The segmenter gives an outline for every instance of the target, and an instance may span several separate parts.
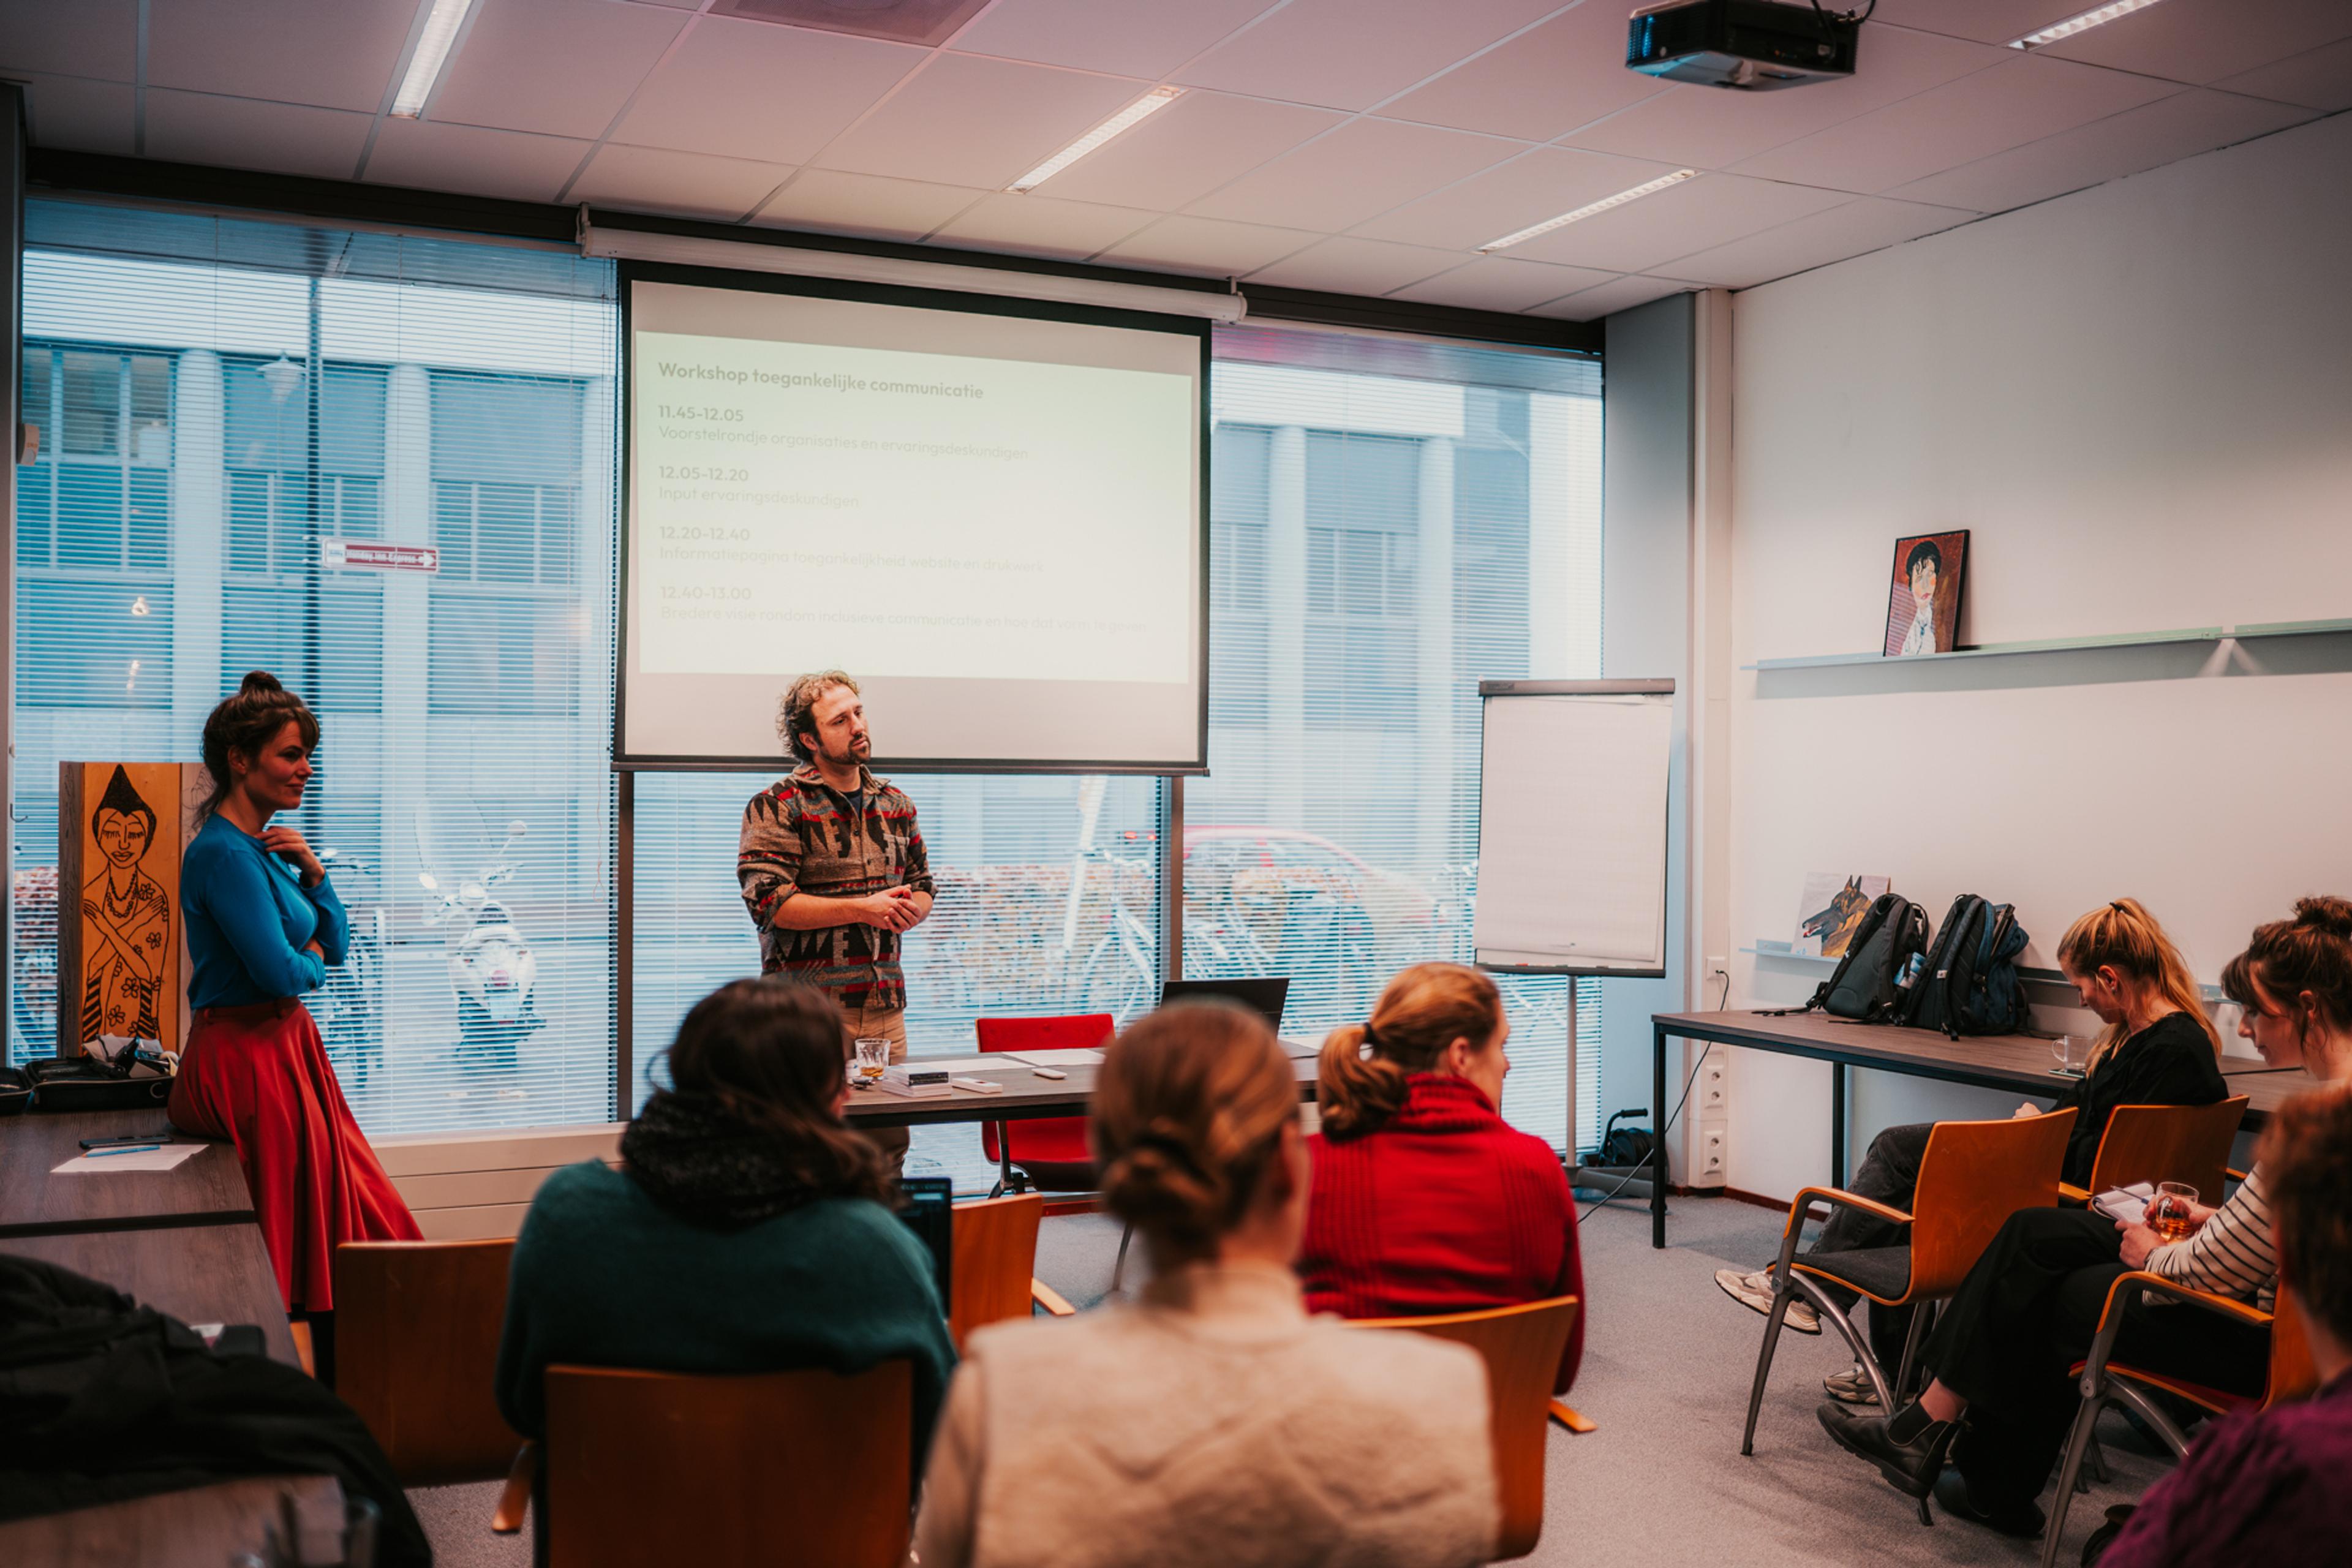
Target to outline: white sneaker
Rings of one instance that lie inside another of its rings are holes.
[[[1845,1373],[1831,1375],[1823,1379],[1824,1391],[1833,1399],[1846,1405],[1874,1407],[1880,1405],[1875,1390],[1863,1368],[1858,1363]]]
[[[1758,1312],[1769,1315],[1776,1295],[1769,1268],[1744,1273],[1732,1268],[1717,1270],[1713,1278],[1725,1293]],[[1785,1326],[1802,1333],[1818,1335],[1822,1331],[1815,1307],[1801,1298],[1792,1298],[1783,1319]]]

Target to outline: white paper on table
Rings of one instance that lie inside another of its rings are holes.
[[[1085,1066],[1098,1065],[1104,1058],[1102,1050],[1093,1048],[1069,1048],[1019,1052],[1000,1053],[1002,1058],[1033,1067],[1062,1068],[1074,1065]]]
[[[1322,1042],[1290,1037],[1279,1037],[1278,1043],[1286,1056],[1294,1059],[1299,1059],[1319,1056]]]
[[[100,1155],[86,1152],[52,1168],[51,1174],[135,1172],[169,1172],[208,1145],[199,1142],[173,1142],[155,1149]]]
[[[952,1075],[969,1073],[1003,1068],[1011,1058],[1006,1054],[990,1057],[949,1058],[910,1058],[901,1065],[909,1068],[928,1071],[943,1070]]]

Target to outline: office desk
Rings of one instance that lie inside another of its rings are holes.
[[[138,1302],[187,1323],[253,1324],[262,1329],[270,1356],[290,1365],[300,1365],[286,1311],[258,1228],[250,1223],[138,1230],[110,1230],[0,1237],[0,1255],[21,1257],[57,1266],[111,1286]]]
[[[58,1176],[51,1173],[55,1166],[79,1154],[81,1138],[156,1133],[161,1141],[195,1142],[171,1131],[162,1107],[129,1110],[61,1113],[27,1112],[0,1121],[0,1237],[233,1224],[255,1220],[255,1209],[233,1147],[212,1142],[169,1172],[114,1172]]]
[[[1670,1038],[1714,1042],[1829,1062],[1832,1066],[1831,1164],[1832,1184],[1845,1182],[1847,1068],[1860,1067],[1956,1083],[2009,1090],[2029,1098],[2053,1097],[2073,1080],[2053,1072],[2049,1039],[2026,1036],[1969,1037],[1953,1041],[1940,1031],[1861,1024],[1816,1013],[1774,1016],[1750,1010],[1654,1015],[1654,1114],[1661,1120],[1673,1112],[1666,1079],[1666,1042]],[[2253,1058],[2225,1058],[2224,1077],[2231,1093],[2248,1095],[2245,1126],[2259,1127],[2284,1100],[2314,1085],[2302,1070],[2270,1070]],[[1652,1172],[1653,1247],[1664,1247],[1665,1194],[1664,1141],[1658,1139]]]

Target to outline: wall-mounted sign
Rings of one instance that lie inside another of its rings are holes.
[[[390,543],[372,541],[329,538],[320,541],[322,564],[331,569],[437,572],[439,552],[435,547]]]

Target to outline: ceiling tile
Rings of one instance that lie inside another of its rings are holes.
[[[1642,272],[1673,258],[1712,247],[1839,205],[1851,198],[1841,193],[1708,173],[1512,247],[1511,256],[1624,272]]]
[[[1480,55],[1382,108],[1383,116],[1538,141],[1549,141],[1622,107],[1660,93],[1664,84],[1627,68],[1622,62],[1627,22],[1622,6],[1590,0]]]
[[[992,189],[1001,188],[1142,94],[1143,82],[961,55],[937,56],[877,110],[834,142],[816,160],[820,166]]]
[[[1859,53],[1860,68],[1853,78],[1791,89],[1759,93],[1729,91],[1689,84],[1674,84],[1662,93],[1564,138],[1568,144],[1626,155],[1669,159],[1700,168],[1720,168],[1965,76],[2016,58],[2014,53],[1986,45],[1874,25],[1864,27]]]
[[[2218,91],[2195,89],[1895,189],[1890,195],[1986,212],[2002,211],[2133,174],[2314,119],[2314,110]]]
[[[993,193],[982,197],[931,236],[936,242],[976,248],[1071,258],[1089,257],[1134,234],[1161,215],[1150,211],[1031,195]]]
[[[2352,109],[2352,39],[2348,39],[2219,82],[2217,86],[2231,91],[2332,111]]]
[[[955,38],[956,50],[1153,79],[1159,79],[1270,8],[1277,0],[1001,0]]]
[[[1738,173],[1865,193],[1881,192],[2179,91],[2173,83],[2026,54],[1738,164]]]
[[[0,70],[13,77],[47,73],[130,82],[136,77],[137,0],[77,0],[69,5],[55,0],[0,0]]]
[[[1685,281],[1629,275],[1542,306],[1530,313],[1541,316],[1576,321],[1590,321],[1674,294],[1690,291],[1694,286]]]
[[[410,4],[321,4],[315,0],[148,0],[147,85],[371,112],[382,107],[417,12]]]
[[[2344,0],[2168,0],[2041,49],[2044,55],[2189,82],[2208,83],[2352,36],[2352,6]]]
[[[916,181],[898,180],[819,169],[804,169],[753,218],[754,224],[884,237],[912,239],[923,237],[980,197],[979,191]]]
[[[1610,280],[1610,274],[1602,270],[1552,265],[1502,257],[1479,257],[1453,270],[1394,292],[1392,298],[1471,309],[1518,311]]]
[[[2000,45],[2087,9],[2095,0],[1880,0],[1874,18],[1876,22]]]
[[[364,149],[374,117],[362,113],[150,88],[145,94],[145,155],[172,162],[224,166],[336,180],[350,180]]]
[[[1972,221],[1975,215],[1948,208],[1876,198],[1863,198],[1818,215],[1696,255],[1681,258],[1658,271],[1696,282],[1736,288],[1749,287]]]
[[[1367,118],[1353,121],[1192,205],[1197,215],[1331,231],[1345,228],[1495,164],[1522,150],[1517,142],[1448,130]]]
[[[478,8],[461,50],[451,59],[431,107],[433,119],[592,139],[602,135],[688,19],[679,13],[602,0],[478,0]]]
[[[1580,151],[1538,149],[1360,226],[1360,235],[1456,250],[1471,250],[1495,238],[1672,172],[1675,166]]]
[[[795,164],[808,159],[924,60],[927,52],[913,47],[868,38],[703,16],[645,81],[614,134],[629,143]]]
[[[18,78],[26,86],[29,138],[35,147],[129,155],[134,152],[135,92],[131,84],[26,73]]]
[[[1558,8],[1559,0],[1294,0],[1179,72],[1180,81],[1248,94],[1350,110],[1363,110],[1437,73]]]
[[[1343,237],[1325,240],[1249,277],[1249,283],[1322,291],[1372,296],[1383,294],[1461,265],[1465,258],[1460,253],[1380,241]]]
[[[1254,272],[1312,243],[1320,237],[1301,231],[1181,216],[1162,218],[1100,256],[1103,262],[1160,268],[1218,277],[1234,277]]]
[[[793,172],[791,166],[612,143],[601,148],[562,199],[642,211],[676,213],[729,222],[737,221],[762,205]]]
[[[1118,204],[1170,211],[1180,208],[1341,121],[1337,111],[1231,96],[1195,89],[1055,176],[1045,188],[1061,199]]]
[[[361,177],[369,182],[452,193],[552,203],[593,144],[584,142],[429,121],[386,119]]]

